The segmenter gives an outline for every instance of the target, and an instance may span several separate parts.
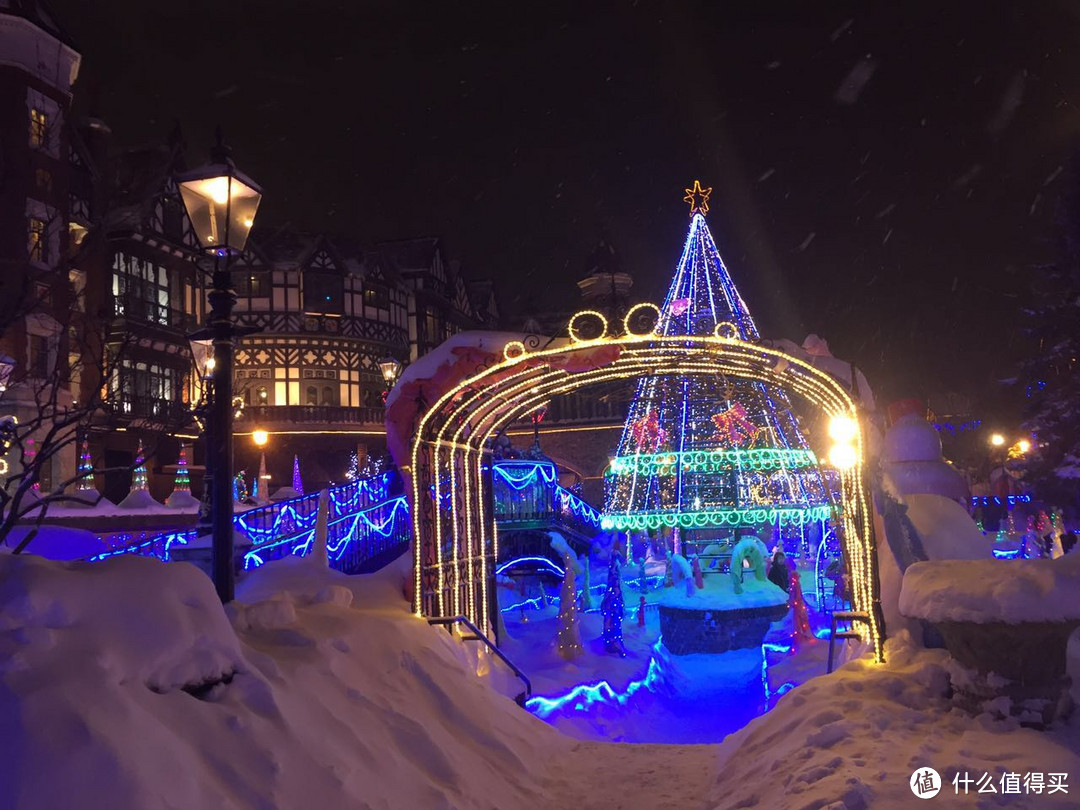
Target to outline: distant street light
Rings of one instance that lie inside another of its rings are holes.
[[[1005,437],[999,433],[994,433],[990,438],[990,444],[995,447],[1000,447],[1004,445],[1006,441]]]
[[[252,439],[255,445],[259,447],[263,447],[267,444],[269,436],[267,430],[257,429],[252,432]]]
[[[1031,448],[1031,444],[1027,439],[1022,439],[1018,441],[1016,446],[1020,454],[1026,454]]]
[[[209,523],[212,528],[212,575],[218,595],[224,604],[233,600],[235,589],[232,474],[233,460],[233,340],[253,330],[237,328],[232,322],[232,312],[235,301],[229,269],[232,256],[243,251],[262,196],[260,187],[236,169],[219,129],[210,164],[176,178],[187,214],[200,245],[214,257],[207,326],[190,337],[213,340],[213,357],[207,363],[207,372],[212,374],[214,389],[206,422],[207,456],[203,503],[200,511],[199,528],[204,531]]]

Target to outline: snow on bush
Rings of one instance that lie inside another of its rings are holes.
[[[1080,619],[1080,554],[1072,554],[1057,559],[975,560],[942,560],[915,563],[905,571],[899,605],[903,615],[933,621],[1003,622],[1009,624]]]

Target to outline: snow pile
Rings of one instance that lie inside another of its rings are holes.
[[[773,710],[717,745],[633,745],[576,741],[559,733],[491,689],[476,671],[501,665],[410,614],[402,594],[409,560],[369,576],[349,577],[292,557],[263,566],[241,583],[239,601],[223,611],[207,578],[190,565],[122,555],[97,564],[65,563],[0,553],[0,807],[24,810],[123,808],[485,808],[736,807],[786,808],[869,807],[879,810],[912,806],[908,780],[914,767],[933,766],[949,781],[957,770],[998,775],[1005,770],[1080,773],[1074,728],[1042,733],[949,710],[943,651],[915,652],[904,638],[889,643],[885,667],[862,660],[791,690]],[[736,711],[757,697],[750,695],[689,702],[666,723],[707,723],[710,711]],[[659,695],[682,687],[695,661],[659,661],[680,669],[654,673]],[[1073,807],[1076,785],[1070,795],[1040,796],[1038,807]],[[620,718],[609,716],[611,736],[619,735]],[[747,686],[756,664],[747,653]]]
[[[37,527],[26,525],[16,525],[0,542],[0,548],[14,549],[33,531],[34,535],[25,550],[41,556],[56,560],[79,560],[106,551],[106,546],[94,533],[87,530],[47,524]]]
[[[1014,721],[995,722],[988,716],[973,718],[949,709],[945,652],[916,650],[906,632],[886,643],[887,666],[878,666],[863,658],[830,675],[812,680],[786,694],[773,710],[727,738],[718,748],[717,775],[706,806],[717,808],[870,808],[882,810],[912,807],[919,803],[909,788],[909,779],[916,768],[931,767],[938,771],[945,785],[937,798],[944,806],[997,806],[1064,808],[1076,807],[1077,730],[1068,728],[1045,734],[1021,727]],[[964,772],[974,780],[988,772],[999,794],[1003,772],[1068,773],[1069,794],[1007,797],[994,796],[984,805],[973,795],[957,798],[951,780]]]
[[[0,806],[13,808],[316,807],[540,807],[542,791],[530,769],[563,741],[556,732],[480,682],[462,644],[410,614],[401,595],[403,570],[353,579],[289,559],[264,567],[267,576],[254,576],[226,617],[207,578],[192,566],[124,555],[92,566],[0,554]]]
[[[1056,622],[1080,619],[1080,602],[1075,598],[1080,591],[1080,553],[1054,559],[979,560],[972,561],[948,560],[915,563],[905,571],[899,605],[903,615],[932,621],[967,621],[979,623],[1002,622],[1010,625],[1025,622]]]
[[[746,571],[743,580],[743,592],[739,594],[734,593],[732,580],[728,576],[713,574],[705,577],[703,589],[697,590],[691,595],[687,595],[683,588],[667,588],[657,602],[663,606],[697,610],[733,610],[784,605],[788,603],[789,598],[787,593],[770,581],[756,579],[752,571]]]

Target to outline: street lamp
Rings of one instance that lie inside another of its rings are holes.
[[[990,444],[995,447],[1000,447],[1004,445],[1006,440],[1002,434],[998,433],[994,433],[990,438]]]
[[[380,360],[378,364],[382,375],[388,389],[392,387],[402,369],[402,365],[399,361],[392,357],[388,356]]]
[[[268,434],[267,430],[257,429],[252,432],[252,440],[256,446],[262,448],[268,443]]]
[[[402,364],[390,355],[377,362],[386,385],[382,395],[383,402],[385,403],[387,397],[402,369]]]
[[[231,322],[235,300],[228,266],[233,255],[243,251],[262,195],[260,187],[236,169],[219,130],[210,165],[179,175],[176,179],[187,214],[201,247],[213,255],[212,287],[208,297],[211,307],[206,326],[191,338],[213,340],[213,363],[207,362],[207,372],[214,382],[213,397],[206,422],[207,458],[203,500],[199,522],[200,534],[204,534],[208,523],[212,533],[212,575],[218,595],[223,603],[233,601],[235,586],[233,535],[233,504],[231,476],[233,464],[232,430],[233,426],[233,340],[252,331],[238,328]]]

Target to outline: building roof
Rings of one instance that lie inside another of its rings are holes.
[[[55,17],[43,2],[36,0],[0,0],[0,14],[4,14],[23,18],[31,22],[44,31],[55,37],[61,42],[74,50],[79,51],[73,41],[63,28],[58,24]]]

